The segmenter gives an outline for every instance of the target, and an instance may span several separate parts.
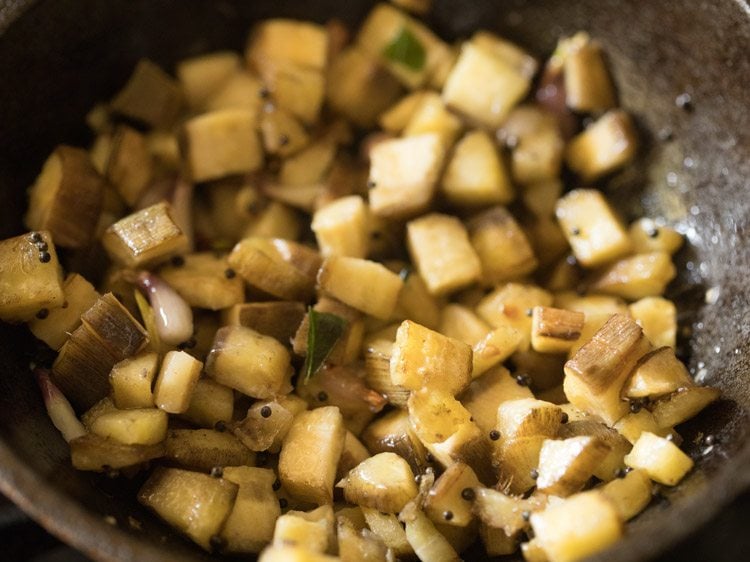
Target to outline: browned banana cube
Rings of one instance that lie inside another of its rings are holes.
[[[175,255],[186,252],[188,248],[188,240],[185,234],[177,224],[170,203],[162,202],[135,212],[125,217],[108,228],[102,238],[102,243],[113,261],[130,268],[147,267],[166,260]]]
[[[42,171],[29,191],[29,207],[24,221],[31,230],[49,230],[56,244],[63,247],[77,248],[86,246],[91,241],[98,223],[103,201],[104,180],[93,166],[87,153],[81,149],[63,145],[57,147],[45,163]]]
[[[585,315],[581,312],[571,311],[548,307],[538,307],[533,308],[531,342],[533,349],[543,353],[563,353],[569,350],[576,340],[580,338],[584,325]]]
[[[65,298],[61,270],[50,232],[37,232],[6,239],[0,242],[0,261],[4,264],[0,272],[0,320],[8,322],[28,321],[43,309],[49,310],[62,306]]]
[[[611,317],[607,322],[565,365],[564,389],[569,401],[579,408],[602,417],[606,423],[612,424],[627,413],[628,405],[621,397],[621,392],[626,381],[639,359],[649,351],[650,345],[639,326],[631,319],[624,315],[618,314]]]

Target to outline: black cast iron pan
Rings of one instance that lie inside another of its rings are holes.
[[[750,484],[750,441],[747,430],[750,405],[750,136],[750,10],[745,0],[647,2],[643,0],[569,0],[564,2],[533,0],[438,0],[431,24],[442,36],[453,40],[482,27],[494,30],[541,55],[549,54],[558,36],[585,29],[604,43],[624,104],[637,118],[644,141],[637,166],[603,186],[626,215],[662,216],[681,227],[689,242],[679,257],[682,274],[669,291],[688,311],[682,315],[682,349],[694,374],[724,391],[722,400],[679,429],[699,467],[678,487],[634,522],[626,539],[596,559],[612,562],[647,560],[696,529]],[[269,16],[287,16],[324,21],[334,15],[353,25],[366,14],[370,3],[363,0],[252,1],[150,0],[0,0],[0,239],[20,233],[25,191],[53,146],[61,142],[88,144],[82,118],[95,101],[109,98],[122,84],[137,60],[146,55],[169,69],[181,57],[220,48],[241,48],[252,21]],[[75,472],[69,465],[67,447],[47,419],[27,363],[39,352],[25,328],[0,325],[0,489],[46,528],[95,559],[136,561],[205,560],[210,557],[175,535],[136,504],[132,491],[117,481]],[[676,106],[675,97],[687,92],[693,101],[686,109]],[[700,439],[711,432],[719,443],[709,450]],[[671,130],[671,141],[660,141],[656,132]],[[129,516],[140,522],[141,531],[129,524]]]

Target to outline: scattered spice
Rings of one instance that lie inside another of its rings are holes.
[[[219,535],[213,535],[210,539],[210,545],[213,551],[217,551],[221,550],[225,547],[225,542],[223,538]]]
[[[679,94],[675,99],[675,103],[677,107],[685,111],[689,112],[693,110],[692,98],[689,93],[685,92],[686,93]]]
[[[260,413],[263,418],[269,418],[272,414],[272,410],[269,405],[268,407],[267,405],[261,408]]]
[[[489,432],[489,438],[494,441],[495,441],[499,440],[501,435],[499,431],[494,429]]]
[[[657,134],[658,139],[662,142],[668,142],[673,140],[674,136],[673,132],[668,126],[659,130]]]
[[[476,498],[476,494],[474,490],[471,488],[464,488],[461,493],[461,497],[465,500],[468,501],[472,501]]]
[[[514,378],[519,386],[523,386],[526,387],[530,386],[531,382],[532,382],[530,377],[526,374],[517,374]]]
[[[614,473],[616,478],[620,479],[625,478],[625,477],[631,470],[633,470],[628,467],[621,467],[617,469],[616,469]]]

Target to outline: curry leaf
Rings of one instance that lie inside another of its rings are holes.
[[[321,368],[345,330],[346,322],[343,318],[333,314],[315,311],[311,306],[308,310],[308,322],[307,353],[303,368],[305,384]]]
[[[399,32],[389,44],[385,48],[383,52],[384,56],[392,61],[403,65],[414,71],[419,71],[423,69],[426,61],[426,51],[422,44],[408,28],[402,27]]]

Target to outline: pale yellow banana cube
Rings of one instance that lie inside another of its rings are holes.
[[[514,191],[504,163],[500,157],[496,145],[485,131],[476,130],[468,133],[458,142],[448,163],[442,182],[442,191],[448,200],[455,204],[470,206],[497,204],[506,204],[514,198]]]
[[[532,514],[530,520],[537,541],[546,554],[550,562],[575,562],[601,551],[618,541],[623,534],[623,526],[619,513],[612,503],[600,494],[588,493],[574,496],[560,503],[551,506],[542,512]]]
[[[367,255],[369,248],[369,211],[367,205],[359,195],[352,195],[335,200],[314,212],[311,227],[315,235],[321,254],[325,257],[336,255],[364,259]]]
[[[440,135],[435,133],[426,133],[421,135],[384,141],[377,144],[370,152],[371,163],[369,177],[369,204],[374,215],[394,219],[401,219],[410,217],[425,211],[430,205],[434,197],[446,153],[446,148]]]
[[[632,246],[627,232],[608,202],[600,192],[592,189],[577,189],[568,193],[559,200],[556,207],[556,216],[578,262],[585,267],[598,267],[630,253]]]
[[[407,227],[407,244],[412,261],[424,280],[430,293],[437,296],[448,294],[478,281],[481,275],[481,263],[469,240],[467,231],[462,222],[453,216],[438,214],[430,214],[408,222]]]
[[[138,409],[120,410],[103,414],[97,417],[91,425],[91,432],[106,438],[110,438],[128,445],[154,445],[162,442],[166,439],[168,417],[165,411],[154,408],[144,408]]]
[[[644,470],[652,480],[664,485],[673,486],[677,485],[692,468],[694,464],[693,460],[683,452],[671,441],[648,432],[643,432],[629,454],[625,456],[625,463],[632,468]]]
[[[281,393],[291,373],[291,358],[288,350],[275,338],[263,335],[251,329],[240,326],[227,326],[217,330],[211,350],[206,360],[206,374],[217,382],[257,399],[265,399]]]
[[[145,408],[153,406],[154,400],[152,389],[152,383],[158,369],[159,358],[156,353],[145,352],[115,364],[109,376],[112,389],[112,398],[115,405],[118,409]]]
[[[154,402],[157,407],[168,413],[183,413],[188,409],[194,390],[204,364],[184,351],[170,351],[164,356],[154,388]]]
[[[400,277],[381,264],[373,261],[351,257],[334,255],[325,259],[318,273],[318,285],[321,290],[353,308],[380,319],[386,320],[391,316],[396,306],[403,283]]]
[[[208,181],[235,174],[249,173],[260,168],[263,163],[263,152],[257,132],[257,117],[250,111],[239,109],[225,109],[204,114],[193,118],[185,123],[183,133],[185,146],[183,156],[193,182]]]
[[[210,95],[216,91],[236,72],[240,69],[241,60],[237,53],[229,51],[219,51],[186,59],[177,65],[176,73],[186,100],[189,106],[194,109],[202,109],[203,105]]]
[[[486,127],[498,127],[511,109],[529,92],[530,80],[505,60],[471,43],[467,43],[463,46],[457,61],[447,79],[443,89],[443,99],[448,106],[462,113]]]
[[[591,182],[628,164],[635,156],[637,149],[637,139],[635,127],[629,115],[622,110],[614,110],[605,114],[594,123],[570,141],[566,151],[566,161],[569,168],[580,176],[583,181]]]
[[[646,336],[655,347],[668,346],[674,348],[676,344],[677,322],[677,312],[675,304],[671,301],[662,297],[646,297],[629,305],[630,314],[642,327]]]

